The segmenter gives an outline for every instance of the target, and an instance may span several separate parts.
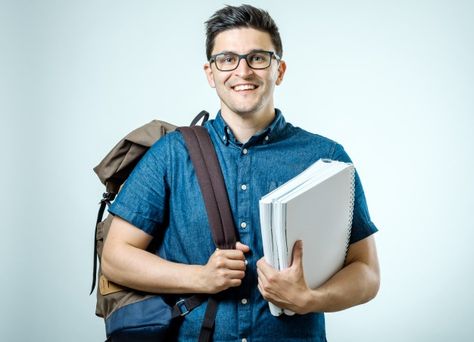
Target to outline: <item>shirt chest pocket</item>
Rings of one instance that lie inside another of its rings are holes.
[[[279,186],[283,184],[283,182],[278,182],[273,180],[269,182],[268,189],[267,193],[268,193],[274,190],[279,187]]]
[[[262,190],[262,194],[261,197],[273,191],[285,183],[284,181],[270,180],[263,186]]]

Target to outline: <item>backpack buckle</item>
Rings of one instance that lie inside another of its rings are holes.
[[[115,196],[115,194],[110,192],[106,192],[104,193],[103,193],[101,201],[98,203],[100,204],[105,202],[108,205],[110,205],[110,202],[114,200]]]
[[[182,317],[186,315],[191,311],[187,308],[186,303],[184,299],[182,299],[177,302],[176,301],[176,306],[178,309],[180,313],[180,317],[181,315]]]

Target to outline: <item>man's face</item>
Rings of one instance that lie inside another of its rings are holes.
[[[219,71],[216,67],[215,63],[210,64],[206,63],[204,67],[210,86],[216,89],[217,93],[221,101],[221,110],[226,114],[230,112],[243,117],[258,113],[274,112],[273,97],[274,87],[281,83],[286,67],[283,61],[279,62],[273,58],[271,64],[268,68],[261,70],[250,69],[245,59],[241,59],[237,69],[230,71]],[[250,28],[239,28],[229,30],[219,33],[216,37],[212,55],[223,52],[232,52],[238,54],[246,54],[255,50],[275,51],[269,34],[265,32],[260,31]]]

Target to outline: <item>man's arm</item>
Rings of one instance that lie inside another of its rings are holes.
[[[216,250],[211,256],[206,265],[189,265],[176,263],[165,260],[154,254],[145,250],[152,240],[151,236],[119,217],[114,216],[103,250],[101,263],[102,271],[107,278],[116,283],[139,290],[155,293],[216,293],[231,287],[239,286],[245,274],[245,253],[249,251],[249,247],[238,242],[235,250]]]
[[[258,261],[258,287],[264,298],[280,307],[288,309],[300,314],[312,312],[334,312],[367,302],[376,296],[380,283],[380,273],[374,237],[370,236],[349,246],[348,253],[344,267],[323,285],[316,289],[310,289],[305,282],[302,265],[302,257],[303,249],[301,241],[296,242],[293,251],[293,261],[290,267],[281,271],[276,270],[266,263],[263,258]]]

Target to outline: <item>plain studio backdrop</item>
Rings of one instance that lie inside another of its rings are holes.
[[[248,1],[253,5],[267,9],[280,27],[288,69],[283,84],[276,89],[275,102],[289,122],[338,141],[347,149],[361,175],[373,221],[380,229],[376,236],[382,272],[382,285],[378,297],[368,304],[326,316],[328,341],[472,341],[474,337],[473,253],[474,167],[474,26],[472,1],[370,1]],[[208,86],[202,67],[205,61],[204,21],[225,3],[240,4],[234,1],[11,1],[0,3],[0,140],[2,148],[0,187],[1,229],[0,268],[0,341],[104,341],[104,322],[94,316],[95,295],[88,296],[91,280],[94,222],[103,188],[92,170],[111,147],[129,131],[155,118],[185,125],[203,108],[214,116],[219,105],[215,91]]]

